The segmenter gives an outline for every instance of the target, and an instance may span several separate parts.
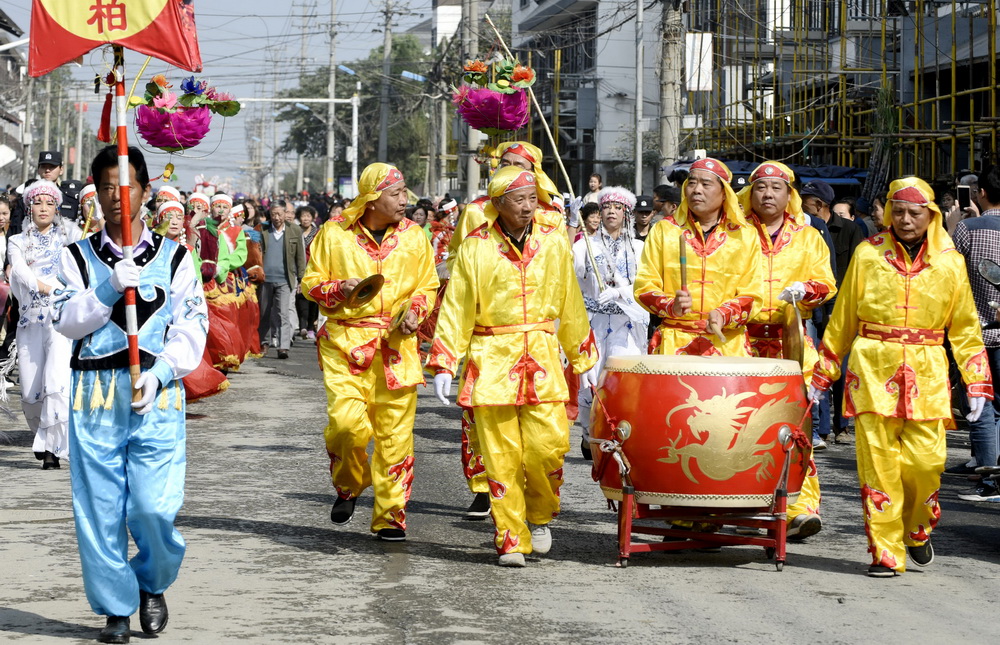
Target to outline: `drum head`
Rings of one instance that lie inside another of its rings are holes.
[[[782,344],[782,357],[786,359],[795,361],[801,366],[804,362],[804,347],[805,343],[803,331],[803,326],[800,314],[797,307],[790,304],[786,304],[785,309],[785,320],[783,325]]]
[[[344,306],[354,308],[359,307],[369,302],[377,296],[384,283],[384,277],[380,274],[375,274],[358,283],[355,288],[344,302]]]

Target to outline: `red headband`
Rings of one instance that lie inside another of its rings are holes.
[[[533,173],[525,170],[520,173],[507,187],[504,192],[505,194],[518,189],[529,187],[535,187],[535,178]]]
[[[511,144],[505,151],[505,154],[509,152],[522,157],[533,164],[537,163],[524,146],[519,143]]]
[[[891,198],[894,201],[902,201],[924,206],[929,203],[927,196],[922,193],[917,187],[909,186],[896,191]]]
[[[727,183],[731,180],[731,176],[726,166],[719,161],[711,158],[704,158],[696,161],[690,166],[690,171],[699,170],[704,170],[710,172],[718,177],[723,181]]]
[[[791,181],[790,177],[780,168],[774,164],[766,163],[758,167],[750,176],[750,182],[753,183],[761,179],[770,178],[779,178],[789,184]]]
[[[385,179],[376,187],[375,191],[381,191],[404,180],[402,173],[396,167],[391,167]]]

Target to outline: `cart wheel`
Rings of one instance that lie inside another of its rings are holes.
[[[620,558],[618,561],[618,566],[621,568],[627,568],[629,559],[627,558]]]
[[[774,558],[776,553],[776,549],[773,547],[765,547],[765,552],[766,558],[770,560]]]
[[[783,570],[784,562],[782,561],[778,561],[775,563],[776,569],[779,572]]]

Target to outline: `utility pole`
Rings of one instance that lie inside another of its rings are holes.
[[[359,130],[358,115],[360,104],[360,99],[361,83],[356,81],[356,90],[352,98],[352,141],[353,153],[351,159],[351,169],[353,197],[357,196],[358,192],[358,161],[359,139]]]
[[[82,179],[87,176],[83,168],[83,135],[84,117],[83,117],[85,106],[84,99],[85,93],[78,89],[77,94],[78,101],[76,105],[77,113],[76,153],[73,178]]]
[[[676,162],[680,155],[680,136],[682,112],[682,65],[684,50],[685,28],[679,0],[664,0],[662,4],[661,37],[660,100],[659,143],[660,161],[658,175],[658,184],[667,184],[667,174],[663,169]]]
[[[391,72],[391,50],[392,44],[391,21],[393,16],[392,1],[386,0],[384,12],[385,22],[383,49],[383,62],[380,104],[380,128],[378,150],[378,161],[388,163],[388,129],[389,95],[389,80]]]
[[[336,191],[335,158],[335,104],[332,102],[328,104],[327,121],[326,161],[325,172],[325,192],[332,195]],[[337,0],[330,0],[329,57],[329,63],[328,98],[336,98],[336,62],[335,49]]]
[[[643,0],[636,0],[637,11],[636,16],[636,79],[635,102],[635,191],[637,195],[642,193],[643,168],[642,161],[642,151],[643,145],[642,136],[643,100],[644,49],[643,34],[644,25],[643,20]]]
[[[476,27],[478,20],[478,0],[463,0],[462,9],[462,48],[463,58],[471,60],[477,57],[479,47]],[[480,181],[480,168],[476,158],[478,150],[479,132],[473,128],[468,126],[466,141],[466,184],[465,193],[467,198],[470,202],[477,195]]]
[[[304,188],[304,171],[305,157],[303,153],[299,152],[297,156],[296,181],[295,195],[297,199],[301,196]],[[306,55],[308,39],[307,37],[300,35],[300,53],[299,60],[300,74],[299,79],[301,87],[306,71]],[[306,5],[303,1],[301,8],[302,8],[300,34],[305,33],[307,25]]]
[[[51,118],[52,97],[51,92],[51,73],[46,76],[45,90],[46,94],[46,98],[44,120],[44,126],[43,145],[45,150],[51,150],[50,128]],[[80,154],[78,150],[76,154]]]
[[[33,166],[31,161],[32,153],[34,109],[35,94],[34,90],[35,84],[35,77],[30,77],[28,83],[28,93],[25,110],[25,118],[22,130],[23,134],[22,139],[23,147],[22,182],[26,182],[30,175],[30,170]]]

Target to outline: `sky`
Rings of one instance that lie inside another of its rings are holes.
[[[278,91],[296,87],[300,70],[312,71],[327,64],[329,55],[330,0],[195,0],[194,7],[204,70],[197,77],[207,79],[210,85],[239,97],[274,96],[275,84]],[[249,190],[249,181],[239,169],[249,162],[247,122],[256,110],[262,111],[268,128],[272,127],[274,108],[248,102],[239,115],[226,119],[213,116],[212,131],[199,145],[183,155],[170,155],[147,147],[146,156],[152,175],[169,161],[174,164],[178,177],[174,184],[190,190],[197,174],[231,181],[236,189]],[[336,62],[345,63],[366,57],[371,49],[381,45],[384,21],[381,11],[384,3],[379,0],[336,0],[337,17]],[[75,79],[88,84],[89,119],[95,130],[105,96],[92,94],[94,74],[108,71],[100,49],[85,56],[83,66],[70,64]],[[430,17],[431,0],[394,0],[394,4],[406,11],[393,21],[393,32],[401,32]],[[0,0],[0,7],[27,35],[30,23],[30,0]],[[135,91],[141,96],[144,83],[156,74],[164,73],[175,86],[190,73],[152,59]],[[126,52],[126,76],[129,87],[147,57],[133,52]],[[271,132],[264,132],[265,159],[271,159]],[[279,173],[293,170],[293,159],[279,160]],[[129,134],[130,143],[138,139],[133,126]],[[349,76],[338,74],[338,82],[348,82]],[[337,169],[338,176],[346,173],[343,162]],[[279,129],[279,147],[285,133]]]

